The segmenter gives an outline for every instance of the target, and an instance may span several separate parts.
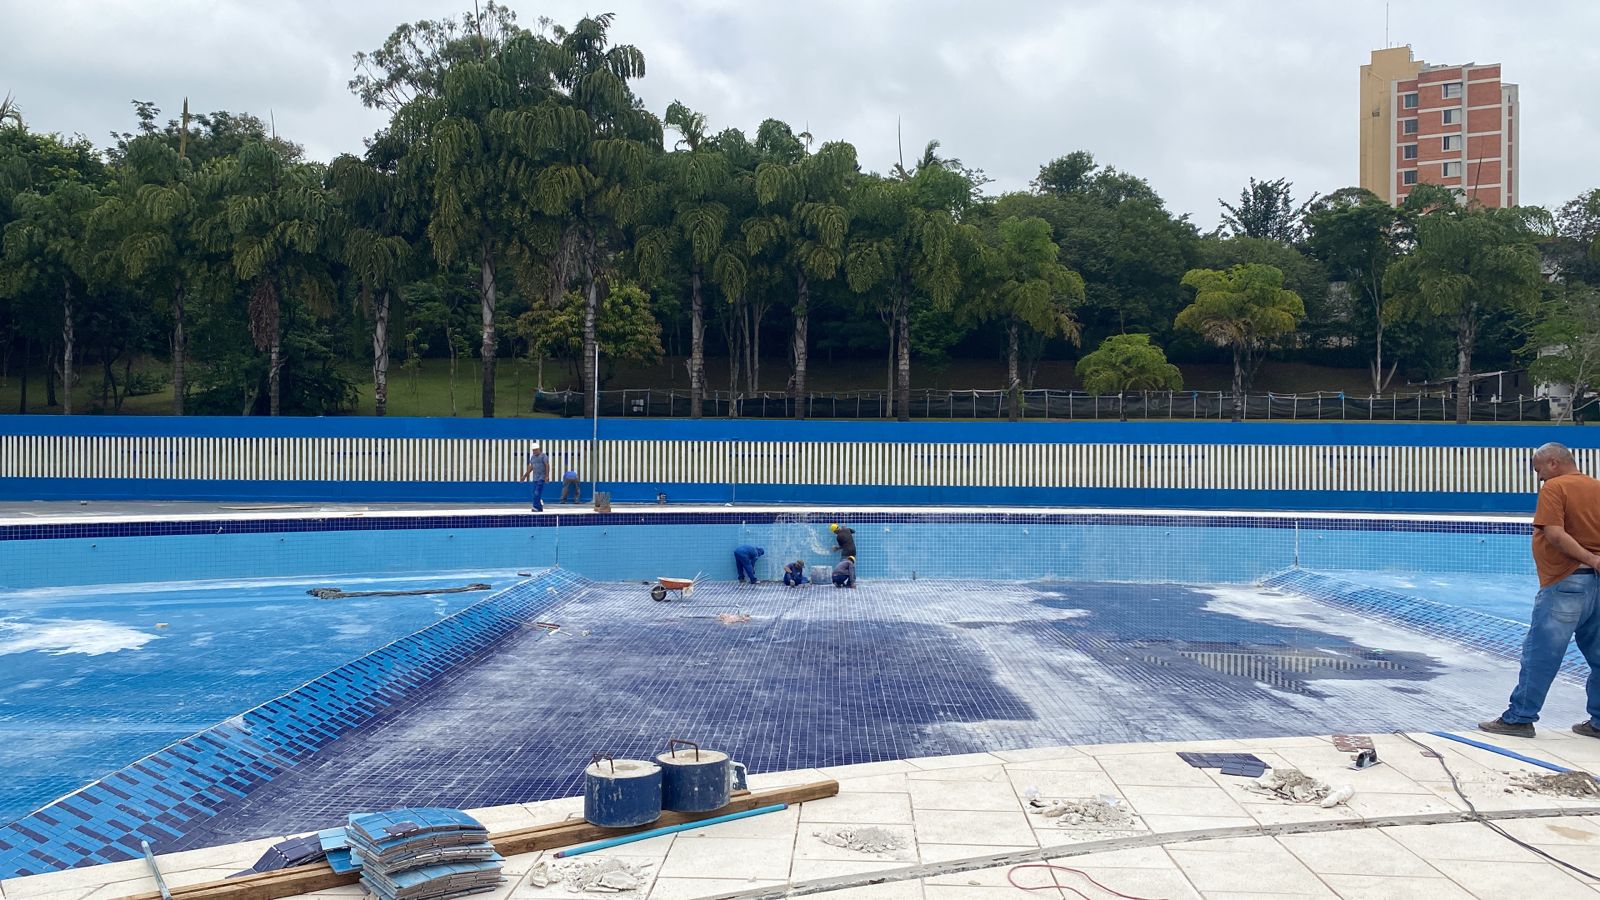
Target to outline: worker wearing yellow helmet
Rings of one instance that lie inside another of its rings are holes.
[[[848,557],[853,559],[857,554],[856,544],[853,530],[847,526],[832,523],[829,528],[836,538],[838,551],[842,558]]]

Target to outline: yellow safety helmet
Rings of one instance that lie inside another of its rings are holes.
[[[831,532],[837,532],[840,526],[837,524],[830,524],[829,528]]]

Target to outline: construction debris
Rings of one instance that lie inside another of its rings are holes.
[[[1537,793],[1564,797],[1583,798],[1600,796],[1600,785],[1593,774],[1579,770],[1568,772],[1518,776],[1512,779],[1512,783],[1517,787]]]
[[[648,883],[648,869],[655,864],[647,859],[632,861],[609,857],[590,857],[565,861],[542,859],[531,869],[527,879],[529,884],[537,888],[544,888],[558,883],[569,891],[593,893],[619,893],[639,890]]]
[[[415,596],[484,591],[491,590],[491,585],[486,583],[473,583],[468,585],[457,587],[411,590],[376,591],[367,591],[347,592],[337,587],[315,588],[307,590],[308,594],[319,599],[327,600],[387,596]]]
[[[1140,830],[1141,826],[1135,816],[1115,798],[1102,797],[1090,800],[1050,800],[1032,797],[1028,801],[1028,812],[1055,820],[1057,825],[1064,828],[1084,828],[1098,830],[1121,831]]]
[[[856,828],[846,827],[823,832],[813,832],[823,843],[864,853],[880,853],[896,851],[905,848],[904,839],[900,835],[883,828],[874,826]]]
[[[1345,786],[1336,789],[1295,769],[1273,769],[1261,777],[1255,784],[1247,786],[1247,790],[1289,802],[1305,804],[1318,803],[1326,809],[1348,801],[1354,794],[1353,788]]]
[[[724,613],[716,616],[717,621],[723,624],[739,624],[751,622],[751,616],[748,614],[740,613],[736,614],[732,613]]]

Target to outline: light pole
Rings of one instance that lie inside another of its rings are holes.
[[[594,348],[593,383],[593,407],[591,449],[591,498],[592,504],[597,497],[598,474],[599,466],[598,439],[600,357],[600,345],[597,337]]]

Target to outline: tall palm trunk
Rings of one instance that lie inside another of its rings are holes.
[[[269,353],[269,414],[274,417],[280,415],[281,379],[281,337],[276,329],[271,337]]]
[[[1471,414],[1471,365],[1475,335],[1475,323],[1470,315],[1463,314],[1458,321],[1458,365],[1456,381],[1456,420],[1458,424],[1466,424],[1470,422]]]
[[[63,414],[69,415],[73,413],[72,402],[73,370],[75,341],[74,324],[73,297],[70,282],[64,278],[63,283],[64,292],[63,305],[64,318],[62,335],[63,345],[61,378],[62,376],[62,404]]]
[[[794,407],[794,418],[806,419],[806,384],[808,357],[809,285],[805,273],[801,270],[796,277],[797,297],[794,312],[794,330],[792,344],[793,376],[791,391]]]
[[[494,261],[491,247],[487,242],[483,248],[480,265],[481,287],[482,340],[480,350],[482,365],[482,417],[489,418],[495,417],[495,370],[497,344],[495,319],[496,297],[496,282]]]
[[[731,304],[726,321],[726,331],[729,353],[729,397],[726,415],[730,418],[737,418],[739,414],[739,385],[743,355],[746,339],[746,315],[742,296],[731,299]]]
[[[1018,421],[1020,414],[1020,368],[1019,364],[1020,348],[1019,323],[1013,318],[1008,324],[1007,336],[1008,340],[1007,379],[1009,421]]]
[[[903,307],[897,321],[897,412],[899,421],[910,421],[910,394],[909,309]]]
[[[692,272],[691,315],[691,351],[689,364],[691,417],[697,419],[702,417],[705,388],[704,359],[704,317],[701,267],[696,263]]]
[[[387,405],[387,379],[389,363],[388,330],[390,307],[390,292],[386,289],[380,293],[374,313],[373,344],[373,370],[375,415],[385,417]]]
[[[1244,370],[1242,345],[1237,343],[1233,345],[1232,422],[1240,422],[1243,417],[1244,406],[1243,387],[1243,376]]]
[[[596,269],[597,240],[592,232],[584,236],[585,243],[582,252],[585,286],[582,340],[581,380],[584,393],[584,415],[589,416],[596,415],[595,394],[598,384],[598,374],[595,357],[597,345],[597,321],[599,310],[599,284]]]
[[[174,321],[171,346],[173,397],[172,410],[174,415],[181,416],[185,414],[185,406],[187,385],[186,376],[185,290],[181,280],[175,290],[173,302]]]

